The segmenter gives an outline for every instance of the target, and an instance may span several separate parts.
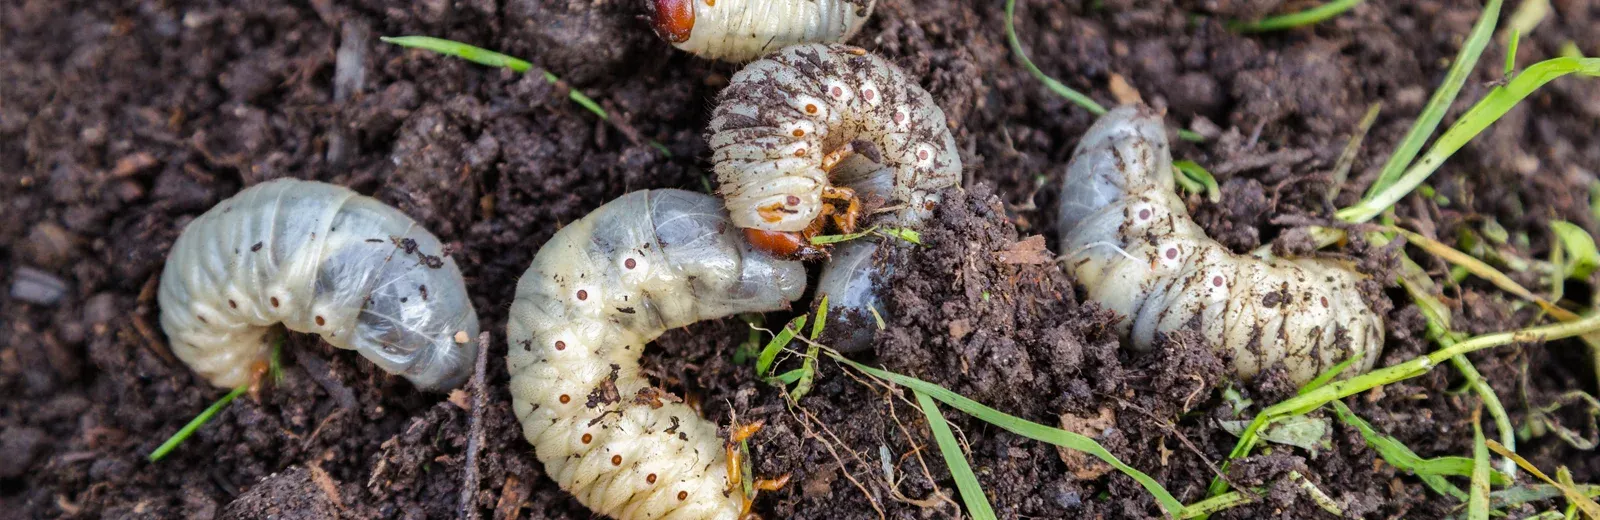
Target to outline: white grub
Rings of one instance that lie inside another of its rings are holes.
[[[801,232],[823,215],[824,189],[846,187],[862,199],[901,209],[876,216],[860,225],[919,227],[939,201],[939,190],[960,184],[962,164],[945,115],[927,91],[892,63],[858,48],[834,44],[810,44],[788,47],[744,67],[721,94],[706,137],[713,151],[714,169],[734,226],[767,232]],[[830,321],[843,321],[842,327],[829,326],[830,334],[848,334],[828,343],[842,350],[858,350],[869,346],[876,314],[887,317],[870,282],[881,271],[877,240],[861,239],[836,248],[820,279],[817,294],[830,296]],[[830,169],[828,159],[845,157]]]
[[[742,514],[745,497],[730,475],[717,426],[666,392],[655,389],[641,371],[639,360],[645,346],[667,330],[743,312],[782,310],[804,291],[806,273],[800,262],[780,260],[750,246],[731,224],[716,197],[679,190],[652,190],[626,194],[559,230],[539,251],[518,284],[507,329],[513,405],[526,437],[552,478],[594,512],[623,520],[669,518],[734,520]]]
[[[735,62],[748,62],[780,48],[803,43],[838,43],[846,41],[860,29],[873,10],[876,0],[651,0],[649,4],[652,26],[658,35],[680,49],[704,58]]]
[[[211,383],[222,388],[246,384],[268,354],[268,336],[279,322],[292,331],[315,333],[336,347],[355,350],[388,372],[404,376],[422,389],[446,389],[458,386],[470,375],[477,344],[455,342],[457,333],[477,336],[478,320],[455,262],[443,253],[439,240],[397,209],[343,187],[312,181],[280,179],[253,186],[222,202],[190,223],[174,244],[162,273],[159,291],[161,322],[175,355]]]
[[[1383,322],[1358,293],[1359,276],[1346,262],[1326,259],[1286,259],[1235,254],[1210,238],[1194,223],[1174,189],[1170,152],[1161,116],[1141,104],[1119,107],[1100,118],[1083,136],[1068,167],[1061,194],[1059,218],[1065,265],[1093,300],[1125,317],[1119,331],[1140,351],[1153,347],[1157,334],[1181,330],[1194,321],[1209,344],[1233,354],[1235,373],[1247,379],[1280,362],[1292,380],[1302,384],[1354,355],[1361,358],[1343,373],[1359,374],[1373,367],[1383,342]],[[1090,247],[1106,243],[1115,247]]]

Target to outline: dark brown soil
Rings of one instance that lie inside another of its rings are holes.
[[[68,287],[58,301],[37,304],[9,295],[0,306],[0,516],[114,518],[309,517],[394,518],[452,517],[458,508],[469,413],[306,335],[290,338],[282,384],[226,408],[167,459],[152,465],[143,456],[220,395],[171,357],[156,320],[153,292],[164,255],[188,219],[247,185],[284,175],[339,183],[394,203],[452,244],[488,331],[502,333],[514,283],[537,249],[560,226],[630,189],[706,186],[703,132],[713,96],[737,68],[680,54],[649,34],[639,2],[313,0],[305,3],[14,0],[0,5],[0,267],[8,284],[39,269]],[[1020,67],[1005,45],[1001,2],[883,0],[856,44],[891,58],[921,80],[957,124],[969,176],[924,235],[930,246],[897,254],[887,334],[863,361],[929,380],[1017,416],[1089,434],[1188,502],[1198,500],[1235,439],[1217,427],[1225,365],[1191,334],[1175,334],[1153,353],[1136,355],[1118,348],[1106,313],[1079,302],[1068,277],[1050,263],[1017,262],[1031,235],[1053,236],[1054,182],[1092,116],[1050,92]],[[1028,0],[1017,7],[1022,43],[1043,70],[1109,104],[1109,84],[1118,76],[1177,122],[1213,137],[1175,150],[1211,168],[1222,183],[1224,204],[1190,203],[1206,230],[1240,251],[1273,241],[1294,222],[1326,219],[1331,167],[1369,102],[1385,105],[1334,205],[1354,202],[1418,113],[1479,12],[1473,1],[1369,2],[1314,28],[1250,37],[1227,32],[1220,21],[1297,9],[1309,3],[1272,0],[1197,0],[1151,6],[1141,2]],[[758,475],[792,474],[790,486],[762,497],[758,509],[770,518],[948,518],[957,515],[955,487],[909,394],[894,393],[829,360],[818,364],[818,384],[796,407],[729,357],[747,331],[737,319],[670,332],[646,356],[645,365],[668,389],[697,398],[713,420],[764,419],[769,426],[752,440]],[[1410,198],[1397,207],[1401,222],[1448,240],[1492,220],[1509,231],[1516,255],[1548,256],[1551,218],[1598,230],[1586,195],[1600,168],[1600,82],[1564,78],[1541,90],[1454,158],[1430,181],[1441,199]],[[945,410],[969,447],[973,467],[1002,518],[1146,518],[1161,512],[1135,482],[1088,460]],[[1235,484],[1271,488],[1263,501],[1219,517],[1325,517],[1285,475],[1297,470],[1354,516],[1438,518],[1453,504],[1380,461],[1351,428],[1339,427],[1321,454],[1280,447],[1233,466]],[[591,515],[544,476],[510,411],[501,342],[489,349],[490,394],[476,505],[485,515],[583,519]],[[1425,456],[1469,454],[1474,398],[1449,368],[1347,400],[1355,411]],[[1569,389],[1597,392],[1582,346],[1564,343],[1498,348],[1472,357],[1518,422]],[[549,68],[605,105],[628,131],[601,122],[543,80],[380,44],[377,35],[428,34],[500,49]],[[1519,64],[1551,57],[1569,40],[1589,55],[1600,54],[1600,5],[1556,0],[1553,14],[1520,44]],[[1472,334],[1523,327],[1536,313],[1490,285],[1471,279],[1445,291],[1459,328]],[[1521,452],[1543,468],[1569,465],[1577,481],[1600,481],[1600,457],[1548,437],[1522,440]],[[1429,350],[1420,313],[1393,289],[1385,365]],[[1452,118],[1488,91],[1505,57],[1495,44],[1459,97]],[[1294,390],[1269,376],[1241,389],[1258,403],[1275,402]],[[1374,271],[1394,262],[1381,251],[1351,248]],[[1412,251],[1440,279],[1448,266]],[[670,158],[642,142],[647,137],[666,144]],[[1535,275],[1518,275],[1530,288],[1546,285]],[[1579,413],[1557,414],[1576,428]]]

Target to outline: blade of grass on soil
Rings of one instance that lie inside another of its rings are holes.
[[[1468,520],[1488,520],[1489,516],[1488,497],[1490,491],[1488,450],[1481,426],[1480,415],[1474,411],[1473,418],[1473,427],[1474,431],[1473,444],[1473,468],[1468,503]]]
[[[200,427],[207,423],[221,410],[250,388],[247,384],[234,389],[208,407],[152,452],[147,457],[150,462],[156,462],[162,459],[188,438]]]
[[[1335,0],[1307,10],[1283,15],[1270,17],[1251,22],[1237,21],[1229,21],[1226,25],[1229,30],[1237,32],[1250,33],[1282,30],[1314,24],[1336,16],[1364,2],[1364,0]]]
[[[1558,468],[1557,480],[1553,480],[1525,459],[1491,440],[1487,444],[1488,448],[1516,461],[1518,465],[1531,474],[1560,490],[1570,503],[1580,510],[1591,520],[1600,519],[1600,506],[1579,486],[1571,482],[1570,474],[1566,474],[1566,467]]]
[[[1435,130],[1461,89],[1491,38],[1500,13],[1502,0],[1490,0],[1474,26],[1451,66],[1445,78],[1399,145],[1386,162],[1378,178],[1370,188],[1365,198],[1369,199],[1398,181],[1400,176]]]
[[[766,376],[778,354],[792,341],[795,334],[803,327],[807,320],[807,315],[801,315],[795,317],[778,332],[774,336],[763,349],[757,359],[755,368],[757,376]]]
[[[1444,161],[1535,90],[1552,80],[1573,73],[1591,77],[1600,76],[1600,58],[1581,58],[1559,57],[1546,60],[1530,66],[1505,85],[1495,88],[1457,120],[1416,163],[1407,168],[1404,173],[1387,185],[1374,184],[1374,189],[1357,205],[1340,210],[1337,217],[1349,222],[1365,222],[1386,210],[1417,187],[1442,165]]]
[[[154,450],[146,458],[151,462],[157,462],[174,450],[203,425],[207,423],[219,412],[239,396],[249,390],[251,385],[247,384],[236,388],[217,400]],[[272,335],[272,345],[268,354],[268,369],[266,377],[275,383],[282,380],[280,356],[283,343],[285,339],[284,333],[280,330]]]
[[[1449,347],[1464,339],[1464,335],[1453,330],[1449,310],[1434,294],[1436,285],[1422,268],[1401,251],[1401,272],[1397,281],[1421,311],[1426,323],[1426,337],[1442,347]],[[1462,355],[1451,358],[1452,363],[1461,372],[1467,383],[1480,397],[1484,406],[1494,421],[1503,443],[1515,449],[1516,435],[1509,418],[1497,394],[1468,359]],[[1512,461],[1505,459],[1502,463],[1501,471],[1514,476],[1516,468]],[[1373,234],[1372,244],[1376,247],[1382,247],[1388,243],[1388,238],[1381,234]]]
[[[478,64],[493,67],[506,68],[519,73],[526,73],[535,68],[530,62],[497,52],[468,44],[451,40],[426,36],[401,36],[399,37],[380,37],[380,41],[409,48],[416,48],[456,57]],[[540,68],[539,72],[548,83],[566,89],[571,100],[593,113],[601,119],[611,123],[611,118],[607,111],[591,98],[582,92],[563,83],[560,78],[551,72]],[[663,144],[649,139],[645,142],[668,157],[673,155]]]
[[[1087,111],[1097,116],[1105,114],[1107,109],[1092,99],[1046,74],[1029,59],[1023,49],[1015,29],[1015,0],[1007,0],[1005,7],[1006,20],[1004,24],[1008,42],[1012,52],[1017,57],[1026,70],[1053,92],[1067,99]],[[1204,137],[1190,130],[1178,129],[1178,136],[1184,140],[1194,142],[1204,142]]]
[[[1155,497],[1157,502],[1168,515],[1178,515],[1184,508],[1183,504],[1151,477],[1127,465],[1089,437],[1025,420],[989,407],[937,385],[915,378],[857,363],[832,350],[826,353],[838,362],[866,373],[925,394],[932,398],[988,423],[1024,437],[1083,452],[1100,459],[1136,481]]]
[[[1600,331],[1600,316],[1591,316],[1578,321],[1530,328],[1520,330],[1479,335],[1418,357],[1345,380],[1332,382],[1314,390],[1289,398],[1259,412],[1242,434],[1223,469],[1233,460],[1247,456],[1254,447],[1258,439],[1256,432],[1268,423],[1286,417],[1308,413],[1332,401],[1389,384],[1423,375],[1453,357],[1481,350],[1519,343],[1544,342],[1569,338]],[[1211,497],[1219,495],[1227,490],[1226,482],[1216,478],[1209,489]]]
[[[943,457],[950,471],[969,513],[974,520],[991,520],[997,518],[987,498],[969,464],[961,445],[956,439],[934,400],[921,391],[914,391],[919,406],[922,410]]]
[[[1221,197],[1219,185],[1213,175],[1207,170],[1196,162],[1189,160],[1178,160],[1173,162],[1173,167],[1180,172],[1179,178],[1181,182],[1186,180],[1200,187],[1196,189],[1186,189],[1186,191],[1203,193],[1208,201],[1215,203],[1220,202]]]

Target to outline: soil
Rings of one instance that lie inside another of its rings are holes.
[[[563,224],[632,189],[706,187],[707,149],[701,137],[714,95],[737,68],[677,52],[650,34],[639,2],[616,0],[205,2],[14,0],[0,8],[0,270],[9,282],[44,279],[66,289],[11,293],[0,305],[0,516],[26,518],[306,517],[427,518],[456,515],[468,436],[467,411],[309,336],[293,335],[284,349],[282,381],[223,410],[164,461],[149,463],[144,456],[220,395],[167,352],[152,297],[164,255],[188,220],[247,185],[284,175],[339,183],[394,204],[450,243],[488,331],[501,334],[514,283],[540,245]],[[1008,51],[1000,2],[883,0],[855,43],[900,63],[946,108],[966,163],[965,190],[951,191],[924,235],[928,246],[895,253],[886,333],[860,360],[940,384],[1005,412],[1089,435],[1187,502],[1198,501],[1235,439],[1216,424],[1232,417],[1220,395],[1230,385],[1260,405],[1294,393],[1280,376],[1235,384],[1197,335],[1176,333],[1150,354],[1121,350],[1109,328],[1115,317],[1082,300],[1034,239],[1053,249],[1054,184],[1091,115],[1045,89]],[[1175,4],[1027,0],[1017,6],[1017,31],[1039,68],[1107,104],[1118,81],[1209,140],[1174,147],[1219,176],[1223,204],[1189,200],[1206,231],[1240,252],[1268,242],[1357,199],[1418,113],[1479,13],[1477,1],[1370,2],[1311,28],[1259,35],[1230,34],[1222,21],[1300,9],[1307,1],[1187,0]],[[957,515],[955,486],[911,398],[831,361],[819,362],[816,386],[795,406],[730,356],[748,331],[738,319],[669,332],[646,354],[645,367],[668,389],[698,400],[711,420],[766,420],[751,444],[758,476],[792,475],[788,487],[761,496],[756,509],[770,518],[949,518]],[[1506,254],[1545,259],[1551,250],[1547,221],[1560,218],[1599,232],[1586,195],[1600,168],[1600,82],[1563,78],[1540,90],[1447,163],[1430,182],[1437,197],[1410,197],[1396,208],[1400,223],[1447,240],[1497,224],[1511,236]],[[1161,512],[1137,483],[1080,455],[1019,437],[947,409],[1001,518],[1148,518]],[[1352,516],[1440,518],[1455,504],[1379,460],[1352,428],[1340,425],[1318,453],[1278,445],[1232,466],[1228,480],[1267,491],[1259,502],[1220,513],[1222,518],[1327,517],[1287,475],[1297,471]],[[544,475],[510,410],[501,342],[489,349],[489,391],[474,507],[487,518],[583,519],[592,516]],[[1451,369],[1443,369],[1346,400],[1355,412],[1425,457],[1469,454],[1475,398]],[[1565,391],[1597,392],[1584,348],[1571,341],[1498,348],[1470,356],[1519,424]],[[1587,55],[1600,54],[1600,6],[1576,0],[1553,0],[1553,13],[1520,44],[1517,62],[1530,65],[1572,42]],[[1470,334],[1519,328],[1537,319],[1534,308],[1471,278],[1445,288],[1457,328]],[[564,85],[379,43],[377,35],[444,36],[521,56],[564,77]],[[1419,310],[1390,286],[1385,365],[1431,350]],[[1580,483],[1600,480],[1600,457],[1548,436],[1521,440],[1520,452],[1546,471],[1565,464]],[[1368,104],[1384,105],[1343,186],[1331,186],[1331,169]],[[1499,80],[1504,46],[1492,45],[1451,111],[1447,124]],[[1357,246],[1344,250],[1372,273],[1393,269],[1393,253]],[[567,100],[565,86],[579,87],[614,114],[614,127]],[[1585,434],[1583,412],[1570,407],[1554,417]],[[1449,266],[1410,250],[1440,280]],[[1515,275],[1530,288],[1548,285],[1536,274]],[[1512,511],[1525,517],[1552,503]]]

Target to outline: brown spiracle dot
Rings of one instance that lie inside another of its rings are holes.
[[[584,433],[581,438],[581,442],[586,445],[591,443],[593,439],[592,434],[588,433]]]
[[[1212,280],[1212,284],[1216,287],[1221,287],[1224,283],[1224,278],[1221,276],[1214,276]],[[1326,299],[1324,299],[1324,305],[1326,305]]]
[[[615,466],[620,466],[623,459],[621,455],[614,455],[611,459],[611,463]]]
[[[677,496],[678,500],[682,501],[687,499],[688,495],[687,491],[680,491]]]
[[[658,478],[655,473],[647,474],[646,480],[648,484],[655,484]]]
[[[578,300],[582,301],[587,299],[588,295],[587,291],[579,289],[576,294]]]
[[[918,150],[917,156],[919,160],[926,160],[930,157],[928,151],[924,150]]]
[[[563,341],[559,340],[555,342],[555,346],[556,350],[560,351],[565,350],[567,344]]]
[[[570,396],[566,394],[563,394],[558,397],[561,404],[568,404],[571,400]]]
[[[1175,259],[1178,254],[1178,250],[1175,248],[1170,248],[1166,250],[1165,255],[1167,259]]]
[[[804,107],[807,114],[813,114],[817,113],[818,109],[815,104],[808,104]]]
[[[209,324],[209,321],[202,315],[198,315],[197,313],[196,317],[203,323],[205,323]]]
[[[633,269],[637,267],[637,263],[635,259],[629,258],[624,261],[625,268],[629,269]]]
[[[1330,305],[1328,299],[1324,296],[1320,297],[1320,301],[1321,305],[1325,308],[1328,308]]]
[[[792,206],[798,205],[801,201],[799,197],[794,195],[787,196],[785,201],[787,205]]]
[[[279,307],[280,303],[278,299],[275,297],[271,297],[270,299],[270,303],[272,307]]]
[[[323,326],[325,325],[325,321],[324,317],[320,316],[316,316],[314,317],[315,323],[319,326]]]
[[[791,133],[795,137],[802,137],[805,135],[805,131],[802,129],[796,129]]]
[[[870,101],[875,98],[875,91],[871,89],[865,89],[862,94],[864,99]]]
[[[1139,215],[1139,219],[1144,220],[1151,218],[1151,211],[1147,208],[1140,210]]]
[[[831,87],[830,93],[835,97],[840,97],[844,94],[841,88],[837,86]]]
[[[237,309],[238,307],[237,303],[234,300],[230,299],[228,301],[230,308]]]

